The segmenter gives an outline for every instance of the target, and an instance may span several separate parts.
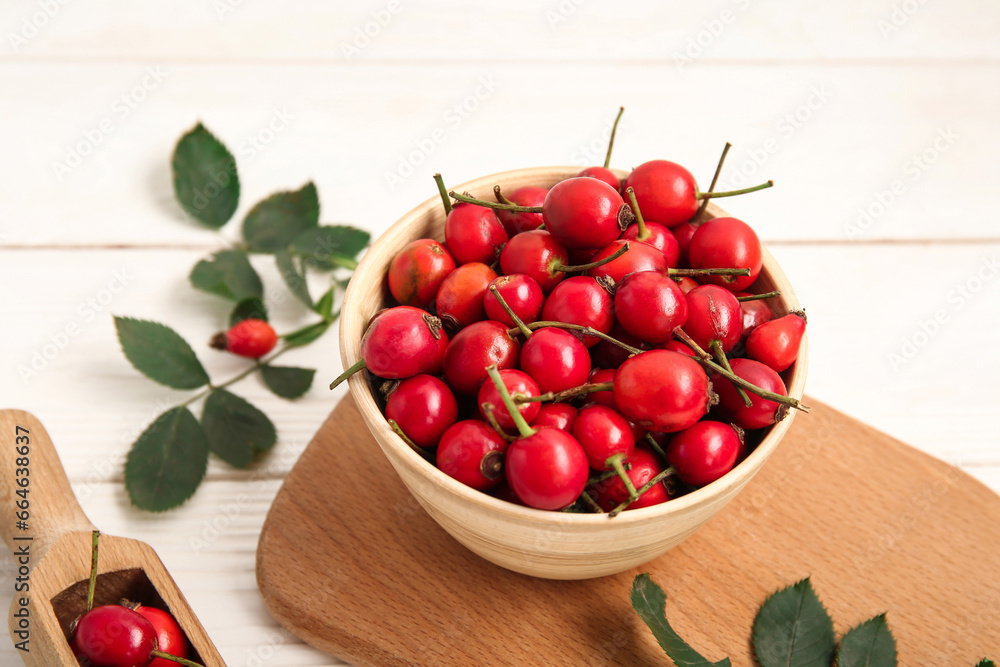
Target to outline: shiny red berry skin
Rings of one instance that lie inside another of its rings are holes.
[[[751,406],[747,407],[731,382],[718,374],[712,374],[713,386],[719,397],[719,403],[713,410],[713,415],[718,414],[720,418],[747,430],[763,428],[771,425],[784,416],[786,408],[777,402],[762,398],[751,391],[746,392],[751,400]],[[729,360],[733,371],[739,377],[763,389],[781,395],[787,395],[786,387],[778,373],[765,364],[751,359],[739,358]]]
[[[361,344],[361,355],[369,371],[379,377],[390,379],[401,379],[423,373],[436,374],[440,372],[444,353],[450,342],[439,319],[420,309],[408,306],[399,306],[383,311],[374,318],[363,336]]]
[[[516,368],[521,348],[519,342],[508,333],[508,329],[503,323],[489,320],[484,320],[473,324],[459,331],[448,346],[444,358],[444,379],[452,389],[458,393],[471,396],[477,394],[481,385],[488,376],[486,368],[495,364],[499,369]]]
[[[753,300],[740,302],[741,308],[743,312],[743,331],[742,336],[744,340],[755,328],[764,323],[774,319],[774,314],[772,309],[765,299],[757,299]],[[736,292],[735,296],[739,297],[752,295],[748,292]]]
[[[674,434],[664,451],[668,461],[676,469],[678,477],[686,484],[700,487],[715,481],[731,470],[735,464],[742,445],[742,439],[739,433],[727,423],[705,420]]]
[[[621,182],[617,175],[609,169],[601,166],[593,166],[584,169],[576,175],[579,177],[588,177],[595,178],[604,182],[617,191],[620,191]]]
[[[746,339],[746,356],[763,363],[778,372],[784,371],[796,360],[801,341],[806,327],[806,319],[799,314],[793,313],[762,324],[754,329]]]
[[[157,634],[153,625],[139,613],[120,605],[103,605],[92,609],[81,616],[75,628],[74,641],[76,648],[85,658],[98,667],[132,667],[149,665],[152,657],[151,652],[157,648]]]
[[[509,237],[522,232],[535,229],[543,224],[543,218],[541,213],[532,213],[516,212],[497,210],[497,216],[503,225]],[[524,186],[504,195],[509,202],[522,206],[538,207],[542,205],[548,192],[548,188],[533,186]]]
[[[168,612],[154,607],[139,606],[135,611],[145,618],[153,625],[157,638],[158,650],[182,658],[189,658],[189,645],[185,635],[176,621]],[[150,662],[149,667],[177,667],[177,662],[157,657]]]
[[[611,457],[619,455],[630,456],[635,448],[635,439],[629,422],[616,410],[600,404],[590,404],[580,409],[570,431],[586,452],[589,467],[599,471],[606,471],[612,469],[608,462]]]
[[[754,283],[761,270],[763,250],[758,237],[750,226],[735,218],[716,218],[701,224],[692,237],[688,251],[688,261],[691,268],[699,269],[714,268],[750,268],[749,276],[711,275],[703,277],[705,282],[723,286],[734,292],[744,290]]]
[[[567,266],[569,261],[569,253],[566,247],[561,244],[547,230],[532,230],[515,235],[502,250],[500,257],[501,272],[506,275],[515,274],[525,274],[534,279],[546,294],[565,278],[565,273],[554,268],[559,265]]]
[[[525,274],[513,274],[497,277],[491,282],[491,286],[495,286],[505,302],[523,323],[529,324],[539,319],[545,299],[544,295],[536,280]],[[515,323],[506,312],[492,292],[488,289],[484,298],[484,303],[486,315],[489,319],[502,322],[510,327],[514,327]]]
[[[458,407],[456,399],[450,388],[439,378],[424,374],[420,374],[401,381],[387,398],[385,413],[387,419],[394,420],[405,434],[418,446],[428,448],[436,446],[443,432],[458,419]]]
[[[459,265],[475,262],[483,263],[489,265],[495,261],[500,249],[508,240],[508,235],[493,209],[472,204],[458,203],[447,216],[445,224],[445,236],[446,244],[455,261]]]
[[[648,236],[642,240],[638,240],[639,228],[637,224],[632,225],[625,230],[620,238],[629,241],[639,241],[653,246],[663,253],[667,266],[673,268],[678,267],[680,252],[677,240],[671,231],[665,226],[655,222],[644,221]]]
[[[477,420],[462,420],[449,427],[442,436],[436,452],[436,464],[441,471],[459,481],[477,490],[484,491],[497,487],[504,481],[503,468],[503,454],[507,451],[508,444],[494,429],[484,422]]]
[[[632,455],[626,459],[627,474],[636,489],[640,488],[665,469],[656,455],[644,448],[636,448]],[[614,476],[592,486],[594,499],[603,510],[610,512],[629,498],[629,493],[620,477]],[[625,509],[633,510],[660,504],[670,499],[664,485],[660,483],[651,487]]]
[[[541,315],[542,321],[554,321],[592,327],[602,333],[609,333],[615,322],[613,299],[610,293],[594,278],[587,276],[574,276],[563,281],[554,288],[545,303]],[[597,336],[585,335],[582,340],[587,347],[595,346],[600,340]]]
[[[674,278],[674,279],[681,291],[685,294],[698,287],[700,284],[690,276],[682,276]]]
[[[586,383],[591,371],[591,359],[586,347],[578,338],[568,331],[552,327],[537,329],[523,344],[520,356],[520,367],[535,380],[541,393],[558,392]]]
[[[617,240],[595,253],[593,261],[601,260],[617,252],[627,242],[630,248],[623,254],[607,263],[589,270],[588,275],[595,277],[605,276],[611,278],[617,286],[629,273],[644,271],[657,271],[665,273],[668,267],[662,252],[647,244],[640,242],[629,242]]]
[[[743,323],[743,312],[740,303],[730,290],[714,285],[703,285],[692,290],[685,295],[688,307],[687,320],[683,328],[686,333],[703,349],[711,353],[711,342],[718,339],[724,352],[729,352],[740,341]]]
[[[695,358],[696,354],[689,346],[682,342],[677,340],[670,340],[656,347],[660,349],[670,350]]]
[[[483,404],[490,404],[497,422],[505,430],[515,431],[517,427],[509,412],[505,406],[498,390],[492,381],[484,381],[479,390],[477,400],[477,404],[480,414],[486,419],[486,409]],[[537,397],[540,393],[538,384],[526,373],[516,369],[505,369],[499,371],[499,375],[512,398],[518,395],[528,398]],[[518,404],[518,410],[527,422],[533,422],[541,407],[541,402],[526,402]]]
[[[563,180],[552,187],[545,199],[542,213],[546,228],[566,248],[593,249],[605,247],[618,237],[631,220],[632,214],[617,190],[601,180],[587,177],[577,177]]]
[[[678,245],[678,264],[670,266],[675,268],[688,267],[688,251],[691,239],[699,226],[692,222],[685,222],[671,228],[671,231],[674,235]]]
[[[613,392],[616,406],[630,420],[649,430],[661,432],[675,432],[691,426],[707,413],[712,395],[707,374],[695,360],[685,355],[667,350],[651,350],[630,358],[615,372]]]
[[[538,414],[531,423],[535,427],[547,426],[564,430],[570,431],[578,411],[574,406],[568,403],[560,402],[547,402],[542,404]]]
[[[533,435],[516,439],[508,448],[506,456],[506,480],[515,494],[529,507],[546,510],[561,510],[577,500],[585,487],[589,472],[586,455],[579,443],[567,431],[543,426]]]
[[[436,308],[438,316],[447,330],[453,332],[486,318],[484,300],[488,286],[498,275],[486,264],[473,262],[461,266],[450,273],[441,284],[436,297]]]
[[[687,300],[675,281],[663,273],[656,271],[643,271],[628,274],[617,287],[614,299],[614,311],[620,325],[627,331],[641,340],[654,344],[663,343],[672,339],[675,328],[684,326],[688,313]]]
[[[226,333],[226,350],[236,355],[255,359],[263,356],[270,352],[276,345],[278,337],[272,326],[268,322],[258,319],[247,319],[234,324]]]
[[[690,220],[695,214],[699,204],[697,198],[698,191],[694,177],[689,171],[680,165],[666,160],[653,160],[637,166],[622,182],[622,192],[629,187],[633,188],[639,208],[645,218],[656,221],[670,228]]]
[[[591,374],[588,380],[589,384],[601,384],[614,381],[616,373],[616,369],[594,369]],[[617,409],[613,390],[604,390],[590,393],[587,395],[591,401]]]
[[[391,261],[388,271],[388,283],[391,294],[400,304],[422,308],[428,307],[434,300],[443,281],[457,266],[451,254],[437,241],[430,239],[420,239],[407,244]]]

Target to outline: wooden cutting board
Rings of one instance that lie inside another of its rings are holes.
[[[748,638],[756,610],[770,592],[808,576],[832,615],[839,633],[885,610],[897,641],[900,665],[973,665],[984,655],[1000,660],[1000,497],[965,474],[811,399],[813,413],[799,417],[771,460],[735,500],[685,543],[642,568],[605,578],[577,582],[540,580],[506,571],[469,552],[435,524],[409,495],[369,434],[349,395],[332,412],[284,483],[264,524],[257,555],[257,583],[270,613],[293,634],[320,649],[356,665],[663,665],[669,663],[628,602],[633,576],[646,570],[667,591],[667,617],[680,634],[712,661],[731,656],[734,665],[752,665]]]

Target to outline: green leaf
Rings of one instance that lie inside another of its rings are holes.
[[[241,321],[248,319],[258,319],[268,321],[268,314],[265,304],[259,298],[250,298],[239,302],[234,308],[230,315],[229,322],[230,327]]]
[[[278,269],[285,283],[288,287],[292,294],[310,308],[314,307],[310,293],[304,271],[296,263],[296,259],[292,254],[287,251],[279,251],[275,253],[275,258]]]
[[[283,367],[266,365],[261,368],[262,377],[267,387],[278,396],[288,399],[294,399],[303,395],[311,386],[316,370],[294,367]]]
[[[252,250],[263,252],[274,252],[285,249],[303,232],[318,225],[319,213],[319,204],[317,192],[314,183],[310,182],[297,191],[279,192],[256,204],[248,213],[243,224],[243,237]]]
[[[996,664],[991,659],[983,658],[975,667],[996,667]]]
[[[886,617],[884,613],[865,622],[850,630],[842,638],[837,653],[836,667],[895,667],[897,663],[896,643],[886,621]]]
[[[665,616],[666,597],[662,589],[654,583],[648,574],[642,573],[634,579],[631,595],[631,602],[634,609],[650,629],[661,647],[670,659],[679,667],[727,667],[731,664],[728,657],[714,664],[707,660],[680,638],[670,625]]]
[[[787,588],[778,591],[766,600],[759,610],[754,622],[752,637],[755,654],[763,667],[829,667],[833,660],[836,644],[832,621],[812,587],[808,577]]]
[[[189,277],[192,284],[195,288],[215,294],[234,301],[241,301],[251,298],[260,299],[263,295],[263,288],[260,278],[250,263],[247,255],[243,250],[233,249],[215,253],[211,259],[202,260],[195,265]]]
[[[124,354],[137,370],[157,382],[176,389],[193,389],[203,386],[209,382],[209,377],[190,346],[183,338],[172,329],[159,323],[131,318],[115,316],[115,323],[118,335]]]
[[[290,346],[301,346],[312,342],[324,334],[330,326],[331,321],[321,321],[304,327],[283,336],[286,343]]]
[[[182,137],[176,145],[171,162],[175,195],[186,212],[206,226],[217,229],[223,226],[232,216],[237,208],[240,191],[240,184],[234,157],[225,146],[199,122],[195,127]]]
[[[331,287],[317,302],[314,308],[315,312],[325,319],[331,319],[335,294],[335,288]]]
[[[178,406],[162,414],[141,434],[129,453],[125,468],[125,485],[132,503],[140,509],[158,512],[178,506],[193,495],[206,472],[209,447],[202,427],[186,407]]]
[[[341,267],[351,269],[358,267],[356,257],[367,245],[370,239],[370,233],[348,226],[323,226],[307,230],[296,237],[291,244],[292,251],[316,264],[318,268],[334,268]]]
[[[209,395],[205,402],[202,421],[211,451],[231,465],[238,468],[246,467],[252,460],[256,452],[269,450],[276,441],[276,433],[274,425],[264,413],[242,398],[223,389],[215,389]]]

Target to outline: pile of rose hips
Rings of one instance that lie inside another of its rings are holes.
[[[87,595],[86,612],[73,622],[68,639],[73,652],[82,667],[169,667],[181,664],[190,667],[202,667],[189,659],[189,643],[181,628],[171,614],[158,608],[145,606],[124,600],[119,604],[111,604],[93,607],[96,579],[99,532],[94,530],[91,576]]]
[[[762,247],[751,226],[735,218],[701,219],[708,198],[738,194],[770,185],[729,193],[700,192],[691,173],[674,162],[655,160],[639,165],[622,182],[606,167],[592,167],[551,187],[522,187],[506,194],[495,187],[496,203],[447,192],[436,175],[446,213],[445,242],[424,238],[408,244],[392,259],[386,279],[397,305],[376,313],[361,341],[361,360],[333,383],[332,387],[365,366],[385,398],[385,415],[395,432],[450,476],[478,490],[538,509],[617,512],[662,503],[688,488],[704,486],[727,473],[790,407],[806,409],[788,395],[781,374],[795,362],[805,325],[804,312],[776,318],[765,299],[778,294],[753,295],[750,291],[762,267]]]

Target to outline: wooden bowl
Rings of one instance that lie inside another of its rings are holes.
[[[730,501],[763,466],[789,428],[798,411],[791,410],[786,418],[773,427],[749,456],[721,479],[683,496],[655,506],[627,511],[612,519],[605,515],[542,511],[506,502],[475,490],[447,476],[418,455],[392,431],[380,410],[365,371],[350,378],[350,391],[369,429],[408,489],[427,512],[460,543],[491,562],[516,572],[552,579],[583,579],[615,574],[650,561],[683,541]],[[345,369],[360,359],[360,341],[371,317],[390,301],[386,273],[392,259],[407,243],[420,238],[443,239],[445,215],[439,197],[432,197],[401,217],[372,245],[358,266],[345,295],[340,326],[341,355]],[[548,187],[579,172],[577,167],[542,167],[498,173],[458,185],[453,190],[489,200],[497,183],[507,192],[529,185]],[[782,296],[769,301],[777,317],[800,308],[790,284],[772,256],[764,249],[763,269],[753,288],[761,293],[780,288]],[[807,368],[805,338],[796,363],[783,374],[790,395],[801,400]],[[723,210],[713,204],[708,207],[710,217],[727,216]]]

